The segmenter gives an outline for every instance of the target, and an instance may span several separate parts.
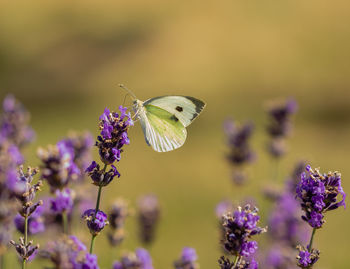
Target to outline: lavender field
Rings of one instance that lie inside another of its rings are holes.
[[[49,2],[40,0],[23,2],[3,0],[0,5],[0,192],[0,268],[113,268],[117,269],[218,268],[315,268],[328,269],[349,268],[348,244],[350,219],[345,196],[349,192],[350,110],[350,43],[349,16],[350,4],[345,1],[330,2],[308,1],[241,1],[128,1],[70,1]],[[192,96],[205,102],[207,107],[187,129],[187,140],[181,148],[165,153],[156,152],[145,143],[144,135],[132,108],[132,101],[119,86],[122,82],[142,101],[162,95],[179,95]],[[34,244],[23,247],[32,239]]]

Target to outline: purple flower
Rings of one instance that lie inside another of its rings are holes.
[[[145,243],[151,243],[154,239],[156,229],[160,216],[160,207],[157,196],[150,194],[152,195],[146,195],[142,197],[138,200],[138,217],[140,230],[140,234],[141,240]]]
[[[254,127],[252,123],[246,123],[240,126],[234,123],[233,121],[227,120],[224,124],[225,134],[226,132],[229,147],[230,151],[227,157],[228,159],[233,165],[238,166],[248,163],[252,162],[254,159],[254,154],[251,150],[249,143],[250,138],[252,134]]]
[[[93,254],[87,253],[86,253],[84,258],[85,258],[84,260],[79,263],[76,264],[74,268],[75,269],[98,269],[97,256]]]
[[[8,149],[8,153],[10,157],[12,162],[13,162],[17,165],[23,164],[24,160],[24,159],[21,153],[16,145],[12,144],[13,145],[10,145]]]
[[[135,252],[137,257],[141,264],[141,265],[140,269],[153,269],[152,259],[149,253],[146,249],[141,248],[137,248]]]
[[[255,241],[249,241],[252,236],[265,232],[266,232],[266,228],[262,228],[257,226],[259,220],[259,216],[257,214],[258,210],[255,207],[252,211],[248,204],[243,210],[240,206],[235,212],[223,216],[223,222],[224,234],[225,234],[223,242],[224,248],[230,253],[235,256],[242,255],[247,257],[254,253],[257,248],[257,245]]]
[[[0,141],[7,141],[15,145],[20,148],[26,144],[30,143],[34,138],[35,135],[34,132],[28,124],[30,119],[30,115],[28,111],[24,108],[22,104],[17,101],[12,95],[8,95],[3,102],[3,113],[0,119]]]
[[[127,108],[120,106],[120,115],[114,112],[111,112],[106,108],[104,112],[100,117],[100,124],[99,124],[101,132],[97,139],[96,145],[99,149],[100,158],[103,163],[107,165],[112,164],[116,161],[120,161],[123,146],[130,143],[128,136],[128,127],[134,125],[129,115],[126,118],[126,112]]]
[[[56,198],[51,199],[51,209],[54,213],[59,214],[66,212],[70,213],[72,211],[73,205],[74,193],[71,189],[67,188],[66,188],[61,191],[56,189],[55,193]]]
[[[241,250],[241,254],[246,257],[248,257],[253,254],[254,254],[257,249],[258,249],[258,245],[256,241],[249,241],[247,242],[243,242],[242,245]]]
[[[44,220],[42,216],[43,212],[43,208],[42,206],[38,206],[36,211],[33,212],[28,219],[28,234],[31,235],[37,234],[45,231],[45,227]],[[24,218],[19,214],[17,214],[14,220],[15,225],[18,231],[24,234],[24,230],[25,222]]]
[[[91,161],[91,149],[94,143],[92,136],[89,132],[81,133],[74,133],[69,133],[68,137],[60,141],[58,144],[60,144],[61,148],[69,154],[75,166],[73,168],[76,170],[76,174],[81,177],[78,178],[83,179],[83,172],[88,166]]]
[[[346,195],[341,186],[341,175],[337,172],[330,172],[327,174],[321,174],[318,169],[313,170],[309,165],[306,168],[307,172],[302,173],[301,179],[296,189],[297,196],[301,204],[301,207],[304,212],[302,219],[310,224],[310,226],[314,228],[321,228],[324,222],[323,218],[326,211],[334,210],[341,206],[345,207],[345,199]]]
[[[81,172],[77,166],[74,162],[74,153],[72,148],[68,147],[64,141],[60,141],[54,146],[48,146],[48,149],[39,148],[38,152],[38,156],[42,162],[41,169],[42,167],[42,178],[46,180],[49,184],[52,192],[53,191],[64,188],[71,181],[77,180],[81,173]]]
[[[305,228],[306,228],[303,222],[300,218],[301,212],[298,203],[295,199],[295,195],[286,190],[276,201],[276,204],[271,213],[269,219],[269,235],[276,241],[282,242],[292,248],[295,248],[296,244],[300,242],[300,241],[304,242],[308,236]]]
[[[100,169],[100,165],[93,161],[90,165],[86,170],[86,173],[90,176],[93,181],[93,184],[97,186],[106,186],[116,177],[120,178],[120,173],[119,173],[114,165],[111,165],[111,168],[107,171],[106,172],[106,168],[102,169]]]
[[[292,127],[291,116],[296,113],[297,109],[297,104],[294,99],[290,99],[284,102],[276,102],[271,104],[268,109],[269,119],[269,123],[267,127],[267,131],[271,139],[268,143],[268,151],[273,157],[278,158],[284,155],[286,151],[285,141],[284,141],[286,137],[290,134]]]
[[[11,244],[15,247],[17,253],[22,260],[33,260],[39,247],[39,245],[33,246],[31,241],[27,244],[26,245],[23,237],[20,237],[19,242],[19,243],[14,242],[16,241],[11,240],[10,243]]]
[[[91,233],[91,234],[96,235],[108,224],[107,215],[102,211],[100,210],[99,209],[95,215],[95,209],[89,209],[85,211],[82,217],[87,221],[87,225]]]
[[[128,253],[123,255],[120,261],[116,261],[113,265],[113,269],[153,269],[152,260],[147,250],[140,248],[138,249],[137,249],[135,253]]]
[[[37,208],[42,205],[42,201],[35,203],[33,202],[36,196],[36,193],[41,190],[42,182],[39,180],[37,184],[33,184],[34,176],[38,173],[38,169],[28,167],[27,172],[23,172],[23,168],[24,167],[20,166],[17,176],[15,178],[14,174],[11,175],[11,179],[12,183],[10,183],[12,192],[17,199],[21,204],[21,208],[18,212],[23,216],[29,216],[34,213]]]
[[[180,259],[175,261],[174,264],[174,268],[179,269],[185,269],[190,268],[194,269],[199,268],[199,266],[196,261],[197,261],[198,258],[195,249],[188,247],[184,247],[182,251],[181,257]]]
[[[110,226],[112,231],[108,234],[108,238],[110,242],[113,246],[115,246],[119,244],[123,241],[124,237],[124,226],[126,218],[129,214],[129,211],[127,202],[123,199],[119,198],[114,203],[111,210],[108,215],[109,215],[109,220]]]
[[[315,249],[312,249],[311,252],[310,252],[304,248],[298,246],[299,252],[298,257],[297,255],[298,265],[301,268],[310,268],[316,263],[319,258],[319,251]]]
[[[96,255],[90,254],[86,252],[86,246],[76,237],[74,236],[64,237],[52,242],[49,242],[42,254],[42,256],[51,260],[54,265],[54,268],[59,268],[82,269],[98,269],[97,259]]]
[[[268,110],[268,113],[270,117],[270,124],[269,124],[267,129],[269,134],[273,137],[282,137],[287,136],[290,131],[291,127],[291,124],[290,119],[291,115],[295,114],[297,110],[297,104],[295,100],[294,99],[290,99],[285,102],[280,102],[272,104],[270,106]]]

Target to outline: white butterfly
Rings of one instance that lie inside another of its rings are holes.
[[[143,102],[137,99],[131,92],[121,85],[125,89],[134,96],[133,109],[135,112],[135,117],[140,120],[141,125],[145,138],[147,144],[151,146],[156,152],[167,152],[181,147],[185,142],[187,134],[186,127],[191,124],[194,119],[199,115],[205,106],[204,102],[193,97],[185,96],[162,96],[149,99]]]

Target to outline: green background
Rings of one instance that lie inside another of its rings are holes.
[[[207,104],[205,111],[188,129],[188,139],[183,147],[171,153],[156,153],[146,146],[139,123],[130,130],[131,145],[126,148],[119,166],[122,177],[103,190],[102,209],[106,209],[116,197],[125,197],[133,206],[140,195],[151,192],[158,195],[162,206],[162,218],[157,235],[157,240],[151,249],[155,267],[159,269],[169,268],[184,246],[191,246],[197,249],[201,269],[216,268],[219,255],[217,225],[214,213],[215,204],[225,197],[238,202],[246,197],[253,197],[259,202],[262,215],[266,216],[270,205],[264,201],[260,191],[274,181],[270,177],[273,165],[265,152],[265,132],[266,118],[264,105],[269,99],[295,97],[299,104],[293,135],[289,140],[289,153],[281,162],[279,184],[291,170],[297,160],[303,159],[324,171],[335,170],[342,172],[345,192],[349,190],[350,76],[350,5],[348,1],[291,0],[279,1],[194,1],[161,1],[157,0],[105,1],[80,0],[72,1],[26,1],[0,0],[0,98],[10,92],[15,94],[32,113],[32,125],[37,133],[37,140],[25,152],[29,164],[37,166],[36,147],[55,143],[71,130],[89,130],[96,136],[98,117],[106,106],[115,110],[123,101],[125,93],[116,86],[123,82],[142,100],[165,94],[190,95],[204,100]],[[221,124],[227,116],[241,121],[251,119],[257,126],[252,143],[259,157],[250,170],[251,180],[244,188],[233,187],[230,181],[230,169],[224,157],[227,150]],[[347,210],[339,209],[326,215],[327,222],[315,236],[315,246],[321,250],[321,258],[316,268],[349,268],[350,262],[348,251],[350,217]],[[135,218],[129,218],[127,225],[128,238],[119,248],[110,248],[104,236],[97,238],[96,250],[101,268],[110,268],[113,261],[125,250],[134,250],[138,245]],[[75,232],[88,244],[89,239],[82,222]]]

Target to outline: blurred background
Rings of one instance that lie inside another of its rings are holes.
[[[24,151],[29,165],[40,165],[36,153],[37,147],[55,143],[71,130],[88,130],[97,135],[98,118],[106,106],[115,110],[123,101],[125,93],[116,85],[123,82],[141,100],[162,95],[190,95],[206,101],[207,106],[202,115],[188,129],[188,139],[183,147],[171,153],[156,153],[146,145],[139,124],[130,130],[131,144],[126,148],[119,166],[122,176],[104,189],[101,208],[106,208],[117,197],[124,197],[134,206],[137,197],[145,193],[155,193],[159,198],[162,209],[162,218],[155,242],[150,249],[156,269],[171,268],[172,261],[179,256],[183,245],[196,248],[202,269],[216,268],[219,255],[217,223],[214,212],[216,204],[225,197],[238,202],[247,197],[255,197],[263,216],[267,215],[269,204],[263,201],[261,190],[271,183],[271,160],[265,150],[267,118],[264,105],[270,99],[294,97],[299,105],[292,137],[288,140],[289,152],[282,161],[279,175],[281,184],[298,160],[303,159],[323,171],[337,170],[342,173],[344,191],[349,192],[350,108],[350,5],[348,1],[220,1],[88,1],[26,1],[0,0],[0,99],[12,92],[32,113],[31,123],[37,135],[36,142]],[[245,186],[238,189],[231,184],[229,166],[225,158],[227,151],[222,125],[227,116],[239,121],[252,120],[256,127],[252,142],[258,158],[252,167],[250,180]],[[327,222],[315,237],[315,246],[322,251],[317,268],[349,268],[350,262],[348,251],[350,217],[347,211],[340,209],[327,214]],[[134,250],[138,245],[135,218],[129,218],[126,226],[128,238],[118,248],[110,248],[104,236],[98,237],[96,250],[101,268],[110,268],[113,261],[125,250]],[[85,243],[89,242],[87,228],[86,232]],[[267,224],[264,216],[262,224]]]

